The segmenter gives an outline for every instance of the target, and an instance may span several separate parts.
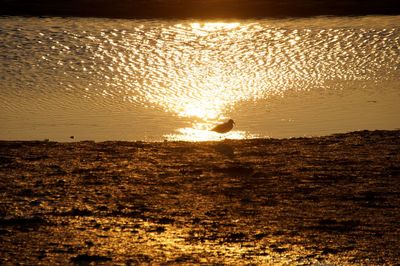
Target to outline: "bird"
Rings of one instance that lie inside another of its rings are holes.
[[[228,132],[234,127],[232,126],[236,123],[231,119],[230,118],[227,122],[220,124],[211,129],[211,131],[215,131],[215,132],[223,134]]]

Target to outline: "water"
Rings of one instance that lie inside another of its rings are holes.
[[[81,18],[38,18],[0,17],[0,139],[7,140],[49,139],[58,141],[81,140],[136,140],[161,141],[165,139],[194,140],[220,139],[218,135],[207,130],[216,123],[233,117],[237,127],[225,137],[232,138],[314,136],[365,129],[392,129],[400,127],[400,16],[371,16],[346,18],[324,17],[304,19],[220,21],[160,20],[128,20]]]

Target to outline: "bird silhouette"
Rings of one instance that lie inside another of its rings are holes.
[[[230,118],[227,122],[220,124],[211,129],[211,131],[215,131],[215,132],[223,134],[228,132],[234,127],[232,126],[236,123],[231,119]]]

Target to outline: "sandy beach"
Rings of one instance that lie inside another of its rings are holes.
[[[142,264],[216,264],[239,265],[251,263],[262,265],[330,264],[337,265],[394,265],[400,263],[400,131],[361,131],[351,133],[311,138],[232,140],[217,142],[169,142],[157,143],[135,142],[99,142],[87,141],[68,143],[45,141],[0,141],[0,242],[0,265],[24,264],[28,265],[105,264],[129,265]]]

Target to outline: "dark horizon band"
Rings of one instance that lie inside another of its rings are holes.
[[[122,0],[118,1],[110,0],[35,0],[0,0],[0,15],[36,16],[89,17],[128,18],[146,19],[155,18],[163,18],[167,19],[180,18],[227,19],[272,18],[295,17],[330,16],[390,15],[400,15],[400,2],[396,0],[366,0],[362,1],[354,0],[307,0],[303,1],[293,0],[221,0],[188,0],[184,1],[176,0]]]

